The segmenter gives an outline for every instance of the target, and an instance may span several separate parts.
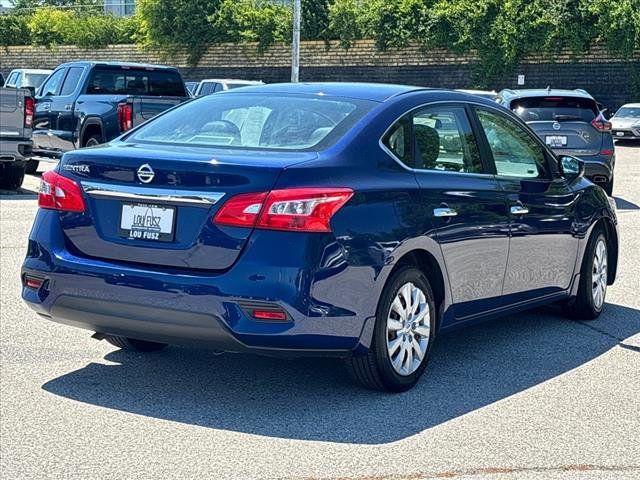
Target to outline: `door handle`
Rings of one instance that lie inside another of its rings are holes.
[[[453,209],[446,207],[442,207],[440,208],[435,208],[433,211],[433,215],[438,218],[445,218],[454,217],[458,215],[458,213]]]
[[[522,205],[514,205],[510,207],[510,213],[513,215],[524,215],[529,213],[529,209]]]

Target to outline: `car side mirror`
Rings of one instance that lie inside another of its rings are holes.
[[[585,170],[585,166],[584,161],[576,157],[568,155],[559,155],[559,163],[561,167],[562,173],[565,178],[572,181],[584,176]]]

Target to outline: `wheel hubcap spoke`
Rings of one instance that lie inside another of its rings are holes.
[[[604,303],[607,285],[607,252],[605,242],[601,239],[599,239],[596,245],[593,262],[592,277],[592,297],[595,308],[601,308]]]
[[[408,282],[399,289],[391,305],[387,318],[387,351],[392,366],[397,373],[404,376],[410,375],[418,369],[424,360],[428,346],[430,333],[430,309],[424,292],[413,283]]]

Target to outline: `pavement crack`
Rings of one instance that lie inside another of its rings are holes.
[[[577,320],[576,323],[584,326],[603,335],[615,340],[619,342],[623,342],[626,338],[621,338],[606,331],[594,326],[588,322]]]

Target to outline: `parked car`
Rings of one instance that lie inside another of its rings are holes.
[[[622,106],[610,119],[612,126],[612,135],[618,139],[640,139],[640,103],[631,103]]]
[[[582,321],[598,317],[605,306],[606,289],[616,277],[618,240],[615,205],[603,190],[582,178],[584,163],[573,156],[556,156],[519,117],[490,100],[451,91],[391,85],[318,83],[265,85],[198,98],[163,114],[105,146],[66,153],[56,170],[44,173],[38,209],[22,271],[23,299],[45,319],[87,329],[116,346],[141,351],[159,350],[169,343],[203,344],[220,350],[278,355],[329,355],[343,357],[355,379],[369,388],[398,391],[412,387],[424,371],[430,351],[440,332],[538,305],[559,302]]]
[[[36,112],[33,136],[35,161],[56,161],[64,152],[83,147],[93,146],[110,141],[128,130],[189,98],[180,74],[175,68],[162,66],[113,62],[95,62],[81,61],[60,65],[40,88],[36,97]]]
[[[0,188],[7,189],[18,189],[22,184],[25,173],[26,161],[31,154],[32,148],[31,134],[34,112],[34,100],[28,89],[3,88],[0,91]]]
[[[193,95],[197,97],[227,90],[244,87],[258,85],[262,85],[263,81],[235,80],[231,79],[205,79],[199,83]]]
[[[462,89],[458,89],[457,91],[470,94],[475,95],[495,101],[498,97],[498,93],[494,90],[489,91],[485,90]]]
[[[199,84],[199,82],[190,81],[186,81],[188,82],[185,82],[185,86],[188,92],[191,96],[195,96],[195,91]]]
[[[13,69],[10,73],[6,81],[5,87],[18,88],[28,88],[34,93],[52,72],[52,70],[44,69]]]
[[[608,195],[612,194],[614,181],[615,153],[613,139],[611,135],[612,124],[605,119],[593,97],[583,90],[548,89],[516,90],[501,90],[498,101],[521,117],[545,142],[555,152],[559,154],[575,155],[585,162],[586,177],[604,189]]]

